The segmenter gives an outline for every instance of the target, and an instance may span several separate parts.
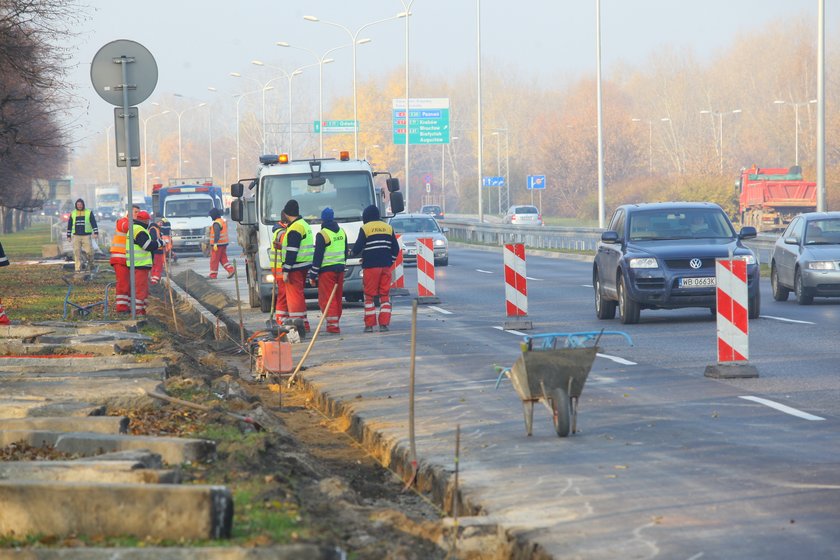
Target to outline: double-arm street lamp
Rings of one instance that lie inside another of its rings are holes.
[[[329,54],[337,50],[351,46],[352,45],[343,45],[327,50],[323,55],[319,55],[310,49],[293,45],[283,41],[279,41],[274,44],[281,47],[291,48],[305,51],[313,55],[316,60],[319,67],[319,153],[319,157],[323,158],[323,105],[322,97],[323,85],[323,65],[329,63],[334,62],[334,59],[328,57]]]
[[[266,153],[266,140],[265,125],[266,121],[265,119],[266,115],[265,110],[265,92],[274,88],[269,85],[271,80],[264,83],[251,77],[245,76],[238,72],[229,72],[230,77],[247,79],[251,80],[260,85],[260,90],[262,93],[262,112],[261,125],[262,147],[262,152]]]
[[[203,107],[208,104],[204,102],[198,104],[176,112],[178,120],[178,178],[182,177],[182,136],[181,119],[184,113],[191,110]]]
[[[337,27],[344,30],[351,39],[352,49],[353,98],[354,141],[354,157],[358,158],[358,130],[359,126],[358,119],[357,93],[356,80],[356,46],[370,41],[370,39],[358,39],[359,34],[365,29],[373,25],[405,17],[408,14],[402,13],[394,16],[378,20],[365,24],[353,32],[348,28],[341,24],[329,21],[323,20],[311,15],[304,16],[305,21],[317,22]]]
[[[699,114],[708,114],[719,119],[719,149],[720,169],[720,173],[723,174],[723,158],[724,160],[723,151],[723,116],[730,115],[735,115],[741,113],[742,109],[733,109],[735,110],[721,112],[709,110],[701,110]],[[713,132],[714,130],[714,124],[713,126]]]
[[[143,119],[144,143],[143,153],[144,169],[144,192],[148,194],[148,162],[149,158],[147,148],[147,142],[148,138],[147,129],[147,125],[148,121],[154,118],[170,113],[170,110],[166,110]]]
[[[802,107],[817,103],[816,98],[805,102],[792,102],[781,100],[776,100],[772,103],[779,105],[787,104],[794,106],[795,116],[795,165],[799,165],[799,142],[798,138],[800,126],[799,113],[799,108]]]

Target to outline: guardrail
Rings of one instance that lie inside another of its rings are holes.
[[[527,248],[567,250],[595,253],[603,229],[598,228],[584,227],[579,228],[552,226],[533,227],[504,224],[493,224],[447,219],[440,224],[449,229],[447,237],[452,241],[503,247],[506,243],[523,243]],[[769,262],[769,255],[777,238],[775,234],[762,234],[744,243],[758,254],[760,262]]]

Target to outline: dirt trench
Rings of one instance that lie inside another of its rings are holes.
[[[187,305],[175,305],[180,335],[174,335],[173,312],[161,290],[151,299],[150,320],[168,332],[157,351],[168,357],[171,376],[166,385],[175,392],[204,393],[217,397],[224,396],[222,406],[228,411],[244,415],[259,405],[277,422],[272,433],[260,446],[248,446],[247,439],[219,446],[220,460],[205,472],[194,473],[197,482],[206,477],[220,477],[230,484],[254,479],[263,481],[261,494],[254,499],[295,504],[300,513],[304,536],[301,541],[339,547],[352,558],[379,559],[425,559],[460,558],[479,560],[545,557],[527,543],[511,541],[492,527],[463,527],[457,532],[441,520],[447,515],[431,495],[404,489],[404,483],[396,474],[385,468],[350,435],[346,417],[329,418],[318,409],[317,399],[304,388],[283,391],[282,407],[278,406],[278,394],[271,391],[269,383],[253,381],[249,373],[250,361],[235,342],[212,341],[212,326],[201,323]],[[253,428],[222,414],[208,413],[204,415],[191,415],[197,422],[235,424],[246,432]],[[265,538],[255,538],[254,545],[273,544]],[[196,290],[192,295],[199,300],[207,296]]]

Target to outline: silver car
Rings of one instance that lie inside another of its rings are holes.
[[[791,290],[795,293],[799,305],[807,305],[812,303],[814,297],[840,297],[840,212],[812,212],[799,215],[794,218],[780,238],[776,241],[771,258],[771,284],[773,296],[776,301],[786,301]]]
[[[510,207],[503,218],[504,223],[515,225],[538,226],[542,226],[543,224],[540,212],[536,206],[528,205],[516,205]]]
[[[399,214],[391,218],[389,222],[400,237],[403,259],[405,264],[416,264],[417,254],[417,238],[433,238],[434,266],[448,266],[448,242],[445,234],[449,228],[442,228],[430,214],[417,214]]]

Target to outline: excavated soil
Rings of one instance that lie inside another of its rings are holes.
[[[257,446],[234,442],[219,446],[220,461],[191,472],[196,482],[222,477],[228,484],[257,479],[264,482],[261,499],[296,504],[306,536],[302,541],[339,547],[352,558],[379,559],[421,559],[456,558],[485,559],[526,557],[512,552],[508,543],[501,542],[493,531],[462,530],[456,542],[453,530],[442,523],[443,512],[425,497],[405,487],[403,481],[383,467],[353,440],[336,420],[325,417],[311,405],[310,396],[301,390],[283,390],[282,406],[278,406],[278,393],[272,392],[269,383],[251,381],[248,356],[240,351],[235,343],[220,343],[209,338],[211,327],[189,318],[189,309],[177,308],[179,335],[166,336],[155,351],[164,354],[170,363],[168,370],[175,375],[166,382],[169,393],[213,407],[210,412],[197,412],[171,404],[148,411],[120,411],[130,416],[133,433],[156,433],[168,435],[188,435],[214,424],[234,426],[246,432],[254,427],[232,418],[226,411],[245,416],[260,406],[270,417],[271,433]],[[149,320],[173,334],[172,310],[162,298],[152,301]],[[273,544],[265,538],[256,538],[252,545]]]

